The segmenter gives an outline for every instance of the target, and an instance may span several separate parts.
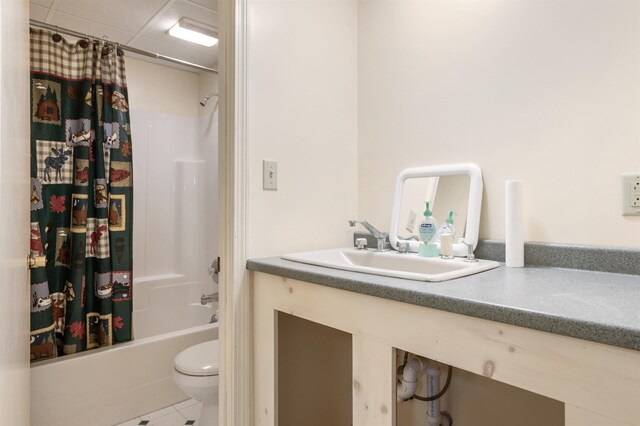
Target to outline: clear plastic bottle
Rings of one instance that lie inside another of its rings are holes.
[[[437,240],[439,241],[442,234],[452,234],[452,241],[456,242],[456,230],[454,224],[453,217],[456,213],[450,209],[448,217],[443,223],[438,232]]]

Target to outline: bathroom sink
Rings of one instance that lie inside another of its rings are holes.
[[[464,258],[446,259],[421,257],[414,253],[407,253],[401,254],[395,251],[381,252],[373,250],[359,250],[355,248],[343,248],[287,254],[282,256],[283,259],[302,263],[331,268],[413,280],[434,282],[443,281],[470,275],[499,267],[499,262],[483,260],[476,262],[466,262]]]

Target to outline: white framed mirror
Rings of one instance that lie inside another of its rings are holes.
[[[398,242],[406,242],[410,252],[418,252],[419,242],[417,235],[417,227],[423,216],[426,201],[430,201],[431,208],[440,228],[452,209],[457,214],[453,217],[456,230],[456,236],[453,246],[453,256],[466,256],[468,249],[464,242],[476,247],[478,240],[483,186],[481,170],[477,165],[470,163],[410,168],[401,171],[396,180],[389,236],[391,246],[398,250]]]

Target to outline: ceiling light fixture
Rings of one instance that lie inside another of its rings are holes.
[[[172,36],[208,47],[214,46],[218,42],[217,35],[213,28],[188,18],[181,18],[172,28],[168,30],[168,34]]]

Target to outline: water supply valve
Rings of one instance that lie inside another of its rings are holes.
[[[367,239],[365,238],[357,238],[355,241],[357,250],[367,250]]]

